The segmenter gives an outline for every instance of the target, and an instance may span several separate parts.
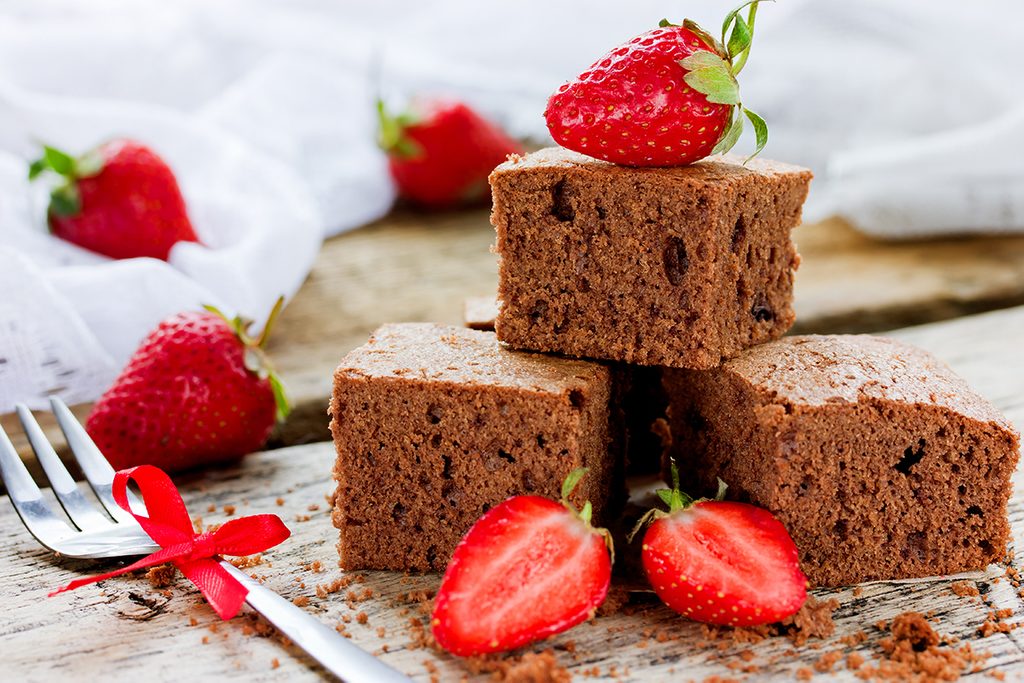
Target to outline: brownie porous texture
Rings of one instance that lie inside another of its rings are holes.
[[[770,509],[787,528],[800,551],[801,564],[813,585],[846,585],[863,581],[947,574],[981,568],[1004,556],[1009,530],[1006,507],[1019,451],[1019,435],[1000,413],[943,364],[922,350],[894,340],[862,335],[790,337],[751,349],[713,371],[666,370],[664,376],[673,455],[686,485],[700,493],[712,492],[718,476],[730,485],[728,496]]]
[[[621,364],[612,365],[612,376],[613,394],[612,409],[617,412],[617,419],[623,430],[625,474],[647,474],[656,473],[660,466],[662,447],[659,437],[652,429],[655,422],[664,416],[666,404],[661,383],[661,369],[656,367]],[[498,305],[494,298],[471,298],[464,301],[464,326],[473,329],[493,331]]]
[[[614,165],[562,149],[549,148],[523,157],[512,157],[490,175],[493,198],[492,222],[497,230],[500,312],[495,324],[498,338],[517,348],[640,364],[703,369],[713,367],[745,348],[780,337],[795,321],[792,306],[793,274],[800,260],[789,234],[798,225],[812,175],[806,169],[756,158],[743,166],[739,157],[715,157],[679,168],[635,168]]]
[[[532,494],[558,499],[564,477],[577,466],[590,468],[572,498],[577,507],[590,500],[599,524],[622,495],[620,431],[611,420],[611,373],[604,364],[510,351],[497,341],[493,333],[439,325],[410,323],[387,325],[377,330],[366,344],[348,354],[336,371],[330,408],[331,428],[338,454],[334,474],[338,484],[332,521],[340,531],[340,565],[344,568],[443,570],[460,538],[485,511],[513,495]]]

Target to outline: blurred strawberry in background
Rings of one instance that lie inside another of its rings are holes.
[[[390,172],[397,185],[400,196],[425,208],[443,209],[480,203],[489,196],[487,178],[491,171],[511,154],[524,152],[521,145],[463,103],[445,100],[419,100],[408,111],[395,115],[388,113],[382,101],[378,102],[379,124],[379,144],[388,155]]]
[[[52,191],[48,212],[48,223],[53,234],[86,249],[114,258],[152,257],[166,261],[172,247],[179,241],[199,242],[189,219],[184,200],[172,170],[154,151],[142,144],[131,140],[120,139],[108,142],[77,158],[55,148],[46,146],[42,157],[30,165],[29,178],[34,180],[46,172],[57,174],[63,181]]]
[[[282,297],[272,310],[261,335],[255,339],[246,333],[251,321],[236,317],[230,320],[214,308],[177,314],[161,322],[143,341],[118,378],[95,405],[86,422],[87,431],[116,470],[142,464],[152,464],[171,472],[232,460],[261,448],[278,418],[285,418],[289,408],[283,387],[263,350],[271,327],[283,305]]]

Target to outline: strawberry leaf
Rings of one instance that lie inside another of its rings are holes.
[[[402,158],[413,158],[419,156],[422,152],[422,148],[405,134],[405,129],[416,122],[416,118],[407,112],[394,116],[388,113],[383,100],[378,99],[377,103],[378,121],[378,145],[384,151]]]
[[[742,116],[737,112],[738,107],[734,107],[730,113],[730,119],[721,137],[712,150],[712,154],[724,154],[733,148],[741,135],[743,128],[743,121]]]
[[[274,396],[276,407],[276,416],[278,421],[282,421],[287,418],[291,410],[291,405],[289,400],[283,383],[275,372],[270,372],[268,378]]]
[[[75,215],[81,210],[81,198],[77,186],[72,182],[68,182],[55,189],[51,193],[51,199],[49,208],[52,213],[61,217],[67,217]]]
[[[44,146],[44,158],[48,167],[60,175],[70,177],[74,175],[75,167],[75,161],[73,157],[51,146]]]
[[[696,52],[680,61],[680,65],[689,72],[684,75],[684,80],[688,85],[706,96],[707,100],[714,103],[734,105],[739,103],[739,86],[731,70],[729,63],[720,56],[711,52],[702,50]]]
[[[710,47],[718,54],[723,57],[727,56],[725,49],[721,43],[716,38],[694,21],[685,18],[682,26],[697,35],[706,45]]]
[[[728,39],[727,48],[730,60],[739,55],[751,45],[752,37],[752,33],[746,21],[740,15],[736,15],[736,20],[731,33]]]
[[[723,22],[722,31],[723,41],[728,32],[730,25],[737,19],[743,20],[739,13],[744,9],[753,5],[752,10],[760,0],[747,0],[727,14]]]
[[[750,120],[755,132],[756,138],[756,146],[755,151],[744,161],[749,161],[755,157],[763,150],[767,143],[768,139],[768,128],[763,118],[751,110],[741,107],[743,114]],[[741,120],[737,114],[737,120]]]
[[[659,21],[658,26],[662,28],[666,27],[677,26],[668,20],[669,19],[664,18],[663,19]]]
[[[41,174],[49,168],[44,157],[34,161],[30,164],[28,176],[29,181],[34,180]]]
[[[573,470],[568,474],[563,483],[561,491],[561,497],[564,502],[572,493],[586,474],[589,468],[581,467]]]

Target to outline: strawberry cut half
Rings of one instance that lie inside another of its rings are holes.
[[[496,506],[479,519],[456,548],[438,591],[431,624],[436,641],[449,652],[463,657],[513,649],[566,630],[592,617],[609,592],[612,561],[607,543],[607,531],[589,526],[589,503],[580,515],[565,504],[536,496],[515,496]]]
[[[776,622],[796,612],[806,600],[806,579],[799,567],[797,550],[784,527],[770,512],[749,504],[718,501],[704,501],[654,522],[644,536],[642,558],[645,572],[654,590],[666,605],[689,618],[711,624],[743,626]]]
[[[798,550],[784,526],[768,511],[753,505],[723,500],[727,487],[720,479],[717,498],[694,500],[680,491],[678,470],[673,462],[671,469],[673,488],[656,492],[670,510],[652,509],[640,519],[631,537],[648,524],[643,540],[641,558],[648,581],[663,603],[678,613],[700,622],[741,627],[777,622],[797,612],[807,599],[807,579],[800,567]]]

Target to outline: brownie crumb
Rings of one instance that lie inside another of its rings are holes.
[[[240,556],[230,560],[231,564],[240,569],[246,569],[263,564],[263,558],[262,554],[254,554],[256,555],[244,556]]]
[[[608,592],[604,601],[598,608],[596,612],[598,616],[609,616],[618,613],[629,602],[629,593],[623,586],[613,585]]]
[[[229,516],[233,516],[236,511],[236,506],[232,505],[224,505],[223,508],[224,513]]]
[[[975,653],[969,642],[954,648],[954,639],[940,636],[922,613],[906,612],[895,617],[891,623],[880,622],[879,627],[890,632],[889,636],[878,641],[884,658],[873,664],[863,664],[857,669],[856,676],[866,681],[914,681],[922,683],[957,680],[964,673],[978,669],[989,657],[989,653]]]
[[[271,661],[271,669],[276,669],[280,667],[280,662],[278,658],[273,658]]]
[[[151,568],[146,572],[145,577],[154,588],[164,588],[171,585],[174,581],[176,576],[176,570],[174,566],[170,564],[163,564]]]
[[[702,625],[703,637],[709,641],[718,641],[725,649],[732,645],[753,644],[771,637],[785,636],[797,647],[804,646],[810,639],[823,639],[832,636],[835,630],[832,614],[839,606],[839,601],[834,598],[822,601],[810,595],[798,612],[775,624],[747,627],[738,627]]]
[[[831,672],[836,663],[843,658],[843,653],[836,651],[823,654],[814,664],[814,671],[821,673],[826,673]]]
[[[1013,623],[1008,623],[1001,621],[1012,615],[1013,611],[1010,609],[1002,609],[989,612],[984,623],[979,627],[978,632],[981,637],[984,638],[996,633],[1009,633],[1021,626],[1021,622]]]
[[[285,500],[283,498],[279,497],[275,500],[276,505],[280,507],[284,505],[285,504]]]
[[[976,597],[980,596],[979,588],[971,582],[966,580],[954,581],[950,586],[953,593],[961,597]]]
[[[308,606],[310,600],[308,596],[300,596],[293,599],[292,603],[299,607],[304,607]]]
[[[553,650],[547,649],[539,653],[529,652],[516,656],[502,656],[496,655],[471,658],[465,663],[472,674],[491,674],[491,680],[509,683],[569,683],[572,677],[566,668],[558,664]]]

